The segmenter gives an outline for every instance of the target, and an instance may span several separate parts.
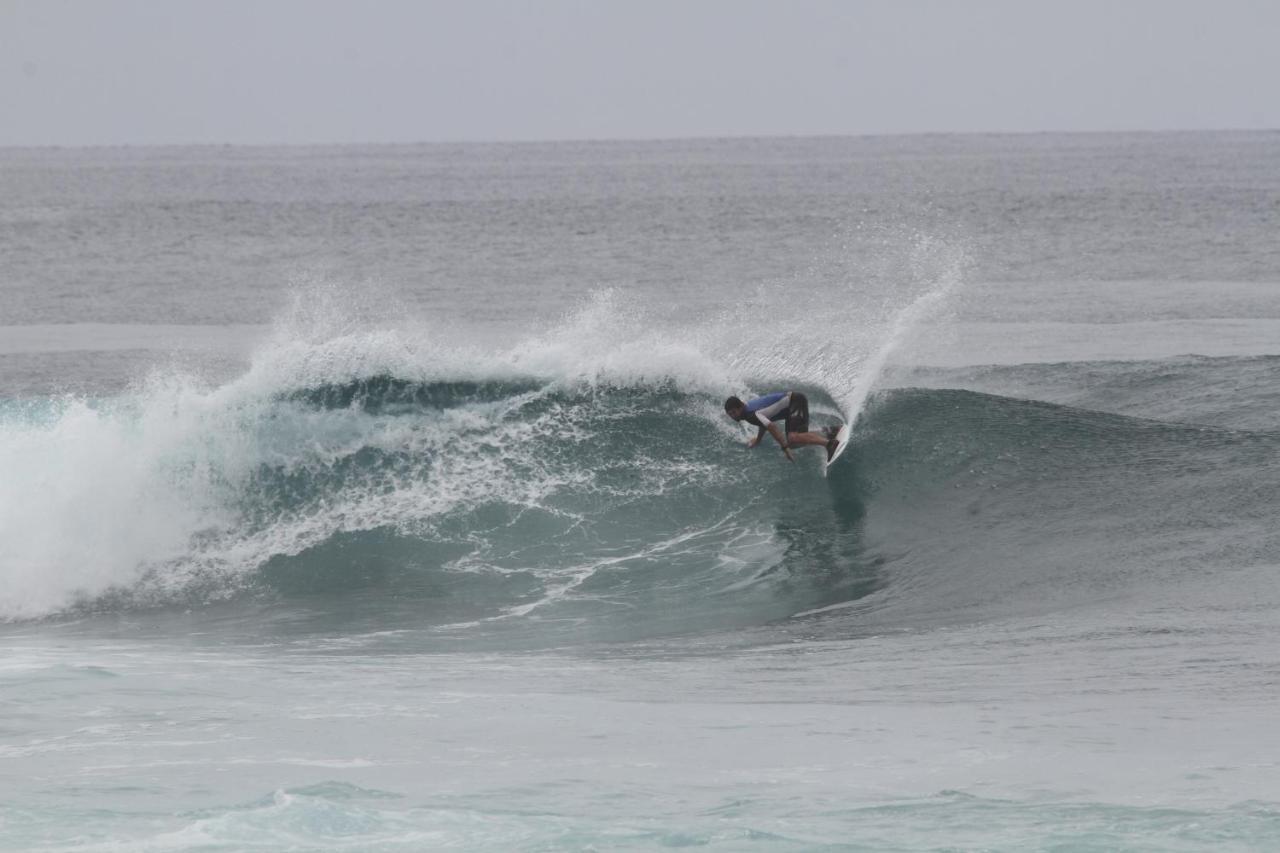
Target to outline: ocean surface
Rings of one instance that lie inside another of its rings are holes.
[[[1222,133],[830,138],[356,147],[0,149],[0,848],[25,851],[590,850],[932,851],[1277,850],[1280,838],[1280,133]],[[803,389],[820,424],[854,420],[852,446],[824,479],[818,451],[745,450],[745,434],[720,411],[725,396]]]

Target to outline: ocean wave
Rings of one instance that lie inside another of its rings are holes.
[[[817,450],[788,467],[768,444],[747,454],[739,431],[719,412],[720,397],[667,376],[631,385],[561,378],[421,379],[383,373],[251,394],[156,381],[134,398],[96,402],[68,399],[7,415],[0,436],[10,477],[6,501],[4,617],[23,620],[62,612],[237,600],[290,602],[361,601],[375,610],[399,601],[401,622],[451,631],[502,623],[570,625],[578,635],[629,636],[756,624],[855,603],[866,624],[1051,607],[1108,594],[1127,581],[1108,574],[1108,566],[1182,566],[1211,557],[1195,545],[1197,525],[1245,524],[1260,515],[1230,474],[1248,470],[1254,499],[1275,477],[1275,435],[1168,423],[968,391],[925,389],[882,392],[860,418],[850,454],[823,480]],[[835,396],[819,386],[805,386],[819,422],[838,419]],[[1255,537],[1256,559],[1272,557],[1271,539]]]

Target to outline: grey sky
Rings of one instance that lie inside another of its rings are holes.
[[[272,0],[0,0],[0,145],[228,142],[236,143],[671,137],[722,135],[1280,127],[1280,2],[1156,2],[1152,0],[968,0],[873,0],[844,2],[729,0],[478,2]]]

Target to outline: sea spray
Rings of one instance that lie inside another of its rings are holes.
[[[908,343],[922,323],[939,312],[956,293],[962,282],[964,272],[972,263],[966,252],[959,246],[921,237],[914,248],[912,265],[915,280],[927,283],[926,288],[902,308],[893,312],[889,321],[882,331],[880,343],[858,367],[856,376],[849,388],[832,390],[850,424],[856,422],[891,357]]]
[[[787,383],[821,388],[831,396],[844,419],[855,422],[890,358],[912,339],[920,325],[941,311],[956,294],[972,261],[964,241],[881,228],[880,239],[867,244],[876,250],[851,260],[842,249],[817,265],[818,269],[758,289],[733,317],[721,316],[714,323],[714,349],[757,390],[765,383]],[[825,266],[836,265],[847,278],[840,284],[823,283],[831,276]]]

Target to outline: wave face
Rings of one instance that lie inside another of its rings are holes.
[[[856,478],[869,499],[863,526],[865,547],[892,554],[893,595],[877,603],[874,619],[890,621],[1030,615],[1136,595],[1153,600],[1181,581],[1203,581],[1222,569],[1275,563],[1280,545],[1268,520],[1280,498],[1279,434],[1174,423],[960,390],[914,389],[890,393],[868,420],[858,443]]]

